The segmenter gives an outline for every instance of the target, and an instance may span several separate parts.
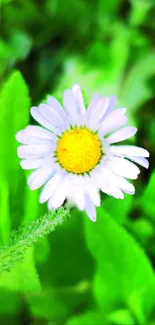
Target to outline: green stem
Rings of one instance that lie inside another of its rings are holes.
[[[0,271],[10,271],[15,266],[17,262],[22,262],[24,258],[27,247],[31,247],[43,237],[47,235],[51,232],[54,231],[56,226],[61,225],[64,220],[69,213],[69,211],[63,208],[61,208],[56,211],[52,211],[45,215],[41,218],[27,225],[23,225],[19,230],[12,233],[9,240],[9,244],[5,246],[0,247]]]

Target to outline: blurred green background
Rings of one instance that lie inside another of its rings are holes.
[[[63,90],[70,87],[75,83],[79,83],[84,93],[86,105],[93,93],[97,91],[104,95],[118,95],[118,105],[127,107],[130,124],[138,127],[138,134],[131,142],[146,148],[151,153],[149,170],[142,170],[139,179],[135,181],[136,193],[133,197],[126,196],[124,200],[116,200],[105,195],[102,196],[102,207],[98,209],[98,217],[95,225],[86,216],[74,208],[71,211],[71,216],[51,234],[38,241],[34,248],[27,248],[24,261],[15,265],[10,272],[0,270],[0,324],[45,324],[88,325],[92,324],[145,325],[155,325],[155,173],[154,169],[155,157],[155,115],[154,111],[155,97],[155,52],[154,48],[155,30],[155,0],[149,0],[73,0],[1,0],[0,73],[0,142],[1,146],[0,169],[0,233],[1,245],[7,245],[10,232],[18,227],[24,222],[28,224],[40,217],[47,211],[46,205],[39,205],[38,200],[39,191],[31,192],[26,185],[27,174],[20,167],[16,152],[17,148],[15,133],[26,126],[29,122],[34,123],[29,114],[31,105],[36,105],[46,98],[47,94],[51,94],[61,101]]]

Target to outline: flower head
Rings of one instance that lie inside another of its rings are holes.
[[[100,191],[119,199],[124,199],[124,193],[132,194],[136,193],[134,187],[126,178],[131,179],[136,179],[140,171],[135,163],[147,168],[149,165],[146,157],[150,157],[148,151],[142,148],[131,145],[114,145],[115,143],[120,142],[134,136],[137,131],[135,127],[125,126],[128,121],[125,108],[113,109],[116,102],[116,97],[102,97],[98,94],[94,95],[90,102],[87,110],[86,110],[80,87],[75,84],[72,89],[64,91],[63,101],[64,109],[54,97],[49,96],[46,104],[41,104],[37,107],[31,107],[31,114],[36,121],[42,125],[41,127],[29,125],[24,130],[17,132],[16,139],[24,145],[18,147],[18,156],[22,159],[20,163],[23,169],[31,170],[36,169],[28,178],[28,184],[31,190],[39,189],[43,184],[44,186],[40,196],[40,203],[48,202],[48,206],[49,210],[55,209],[59,207],[64,203],[65,199],[72,202],[81,210],[85,210],[87,214],[92,221],[96,221],[96,206],[100,206]]]

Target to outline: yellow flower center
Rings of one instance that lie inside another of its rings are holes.
[[[101,144],[98,136],[91,131],[86,128],[78,128],[76,129],[68,130],[64,132],[62,136],[58,141],[56,152],[57,158],[62,167],[68,171],[73,172],[78,174],[90,171],[98,162],[101,156]]]

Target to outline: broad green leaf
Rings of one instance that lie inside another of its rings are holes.
[[[14,316],[15,318],[18,317],[23,304],[23,302],[21,298],[21,295],[16,293],[17,292],[11,292],[8,290],[1,289],[0,292],[0,314],[2,318],[3,316],[8,319],[9,317]],[[12,323],[10,319],[9,318],[8,322],[10,325]],[[1,322],[2,324],[2,319]],[[16,321],[15,322],[16,324]]]
[[[0,288],[5,288],[11,291],[28,292],[39,292],[41,288],[40,282],[38,276],[34,263],[34,259],[33,248],[29,248],[29,249],[25,255],[25,259],[24,260],[21,264],[19,262],[8,274],[7,272],[3,272],[0,276]]]
[[[146,290],[142,290],[138,292],[136,291],[132,292],[128,299],[128,307],[132,312],[135,316],[137,320],[137,323],[142,324],[148,324],[151,316],[154,304],[155,300],[154,302],[155,292],[153,287],[152,289],[152,293],[150,289]],[[149,310],[149,314],[148,312]]]
[[[109,215],[113,216],[116,221],[121,224],[124,224],[127,218],[130,211],[131,211],[133,204],[133,196],[127,195],[126,194],[124,200],[116,200],[115,198],[107,196],[106,195],[102,201],[102,205],[104,209]]]
[[[149,180],[149,182],[146,188],[142,197],[141,198],[141,205],[143,210],[145,214],[153,220],[155,220],[155,170],[154,173],[153,171]]]
[[[150,87],[148,83],[148,81],[153,75],[154,70],[155,72],[155,54],[153,53],[147,53],[144,57],[138,60],[135,64],[129,71],[128,75],[126,76],[124,84],[122,89],[121,90],[121,102],[128,106],[130,113],[133,113],[137,111],[142,104],[143,104],[149,99],[153,96],[153,94]]]
[[[92,258],[89,253],[85,243],[83,229],[82,219],[83,217],[79,211],[75,208],[71,210],[71,217],[51,234],[48,238],[50,247],[49,245],[48,259],[44,261],[44,245],[39,245],[36,249],[36,258],[38,271],[42,280],[43,290],[40,294],[34,295],[29,299],[30,309],[33,316],[51,320],[62,319],[62,320],[74,310],[83,304],[87,304],[92,300],[91,291],[91,281],[94,270],[94,264]],[[43,255],[43,258],[38,256],[38,254]],[[40,246],[40,252],[38,251]]]
[[[45,288],[41,292],[37,294],[33,294],[28,297],[30,312],[35,318],[52,321],[58,321],[62,323],[74,310],[90,299],[90,288],[89,283],[82,282],[72,286],[66,286]]]
[[[102,312],[96,311],[91,311],[93,312],[88,312],[81,315],[72,317],[67,323],[67,325],[88,325],[101,324],[108,325],[108,322],[105,322],[105,318],[103,313],[102,315]]]
[[[42,240],[36,243],[35,248],[35,255],[36,263],[38,263],[42,264],[46,262],[49,257],[50,251],[50,245],[48,240],[45,236],[45,238],[42,238]]]
[[[25,192],[24,209],[24,213],[23,220],[25,223],[29,223],[37,218],[37,217],[39,213],[39,195],[38,191],[31,191],[27,185],[26,186]]]
[[[111,324],[125,325],[123,324],[131,325],[136,325],[136,323],[131,312],[126,309],[121,309],[114,311],[106,316],[106,318],[109,322]]]
[[[42,269],[40,264],[38,267],[39,273],[48,287],[52,286],[71,286],[82,281],[86,280],[91,281],[92,276],[94,271],[94,263],[92,258],[86,246],[84,235],[83,225],[82,221],[83,215],[75,208],[70,211],[71,217],[59,227],[49,236],[50,250],[50,254],[47,262],[45,263]]]
[[[88,218],[85,218],[86,239],[87,239],[88,247],[97,263],[96,270],[96,274],[94,280],[94,294],[99,304],[104,310],[108,312],[118,308],[123,305],[128,305],[129,303],[130,296],[134,293],[141,302],[141,312],[143,315],[143,319],[145,319],[150,311],[153,303],[155,290],[155,277],[151,265],[144,252],[138,245],[131,235],[126,232],[120,225],[115,222],[113,218],[108,215],[102,208],[98,208],[98,214],[97,221],[94,225]],[[140,312],[134,310],[135,316],[141,320],[142,318]],[[145,311],[143,308],[147,301],[147,297],[148,293],[150,298],[149,302]]]
[[[149,249],[150,241],[151,238],[154,238],[154,227],[152,223],[148,220],[142,217],[140,217],[140,218],[134,221],[130,222],[129,228],[134,236],[142,245],[148,249]]]
[[[10,233],[11,223],[9,207],[9,190],[7,181],[4,177],[0,171],[0,206],[1,204],[0,213],[0,242],[4,244],[6,244]]]
[[[28,89],[24,80],[20,72],[16,71],[11,75],[4,85],[0,95],[0,105],[1,109],[0,120],[0,127],[1,149],[0,169],[6,183],[6,191],[9,190],[10,206],[12,222],[13,226],[17,226],[19,223],[20,216],[22,216],[23,210],[22,210],[24,195],[24,182],[25,184],[24,174],[19,164],[19,159],[17,156],[17,147],[18,145],[15,136],[16,132],[25,127],[28,123],[29,119],[29,115],[30,101],[28,93]],[[3,230],[3,233],[9,231],[7,230]],[[10,189],[7,189],[8,185]],[[0,201],[0,205],[2,204]]]
[[[19,181],[19,160],[17,156],[17,141],[15,140],[15,136],[16,132],[25,127],[28,123],[29,119],[29,115],[30,101],[28,93],[28,89],[24,80],[20,72],[16,71],[10,77],[5,84],[0,95],[0,105],[1,109],[0,122],[0,136],[2,141],[1,145],[2,147],[1,154],[0,167],[5,173],[9,181],[11,180],[11,186],[16,192],[16,188]]]
[[[55,294],[52,290],[48,290],[44,289],[44,291],[36,295],[32,295],[28,297],[28,301],[29,305],[30,313],[35,319],[42,319],[45,321],[49,320],[50,321],[58,321],[58,319],[63,319],[67,316],[68,312],[68,310],[67,305],[63,304],[62,302],[58,300]]]
[[[96,324],[113,325],[137,325],[137,324],[132,315],[127,309],[122,309],[114,311],[112,313],[105,315],[104,313],[104,309],[102,309],[100,310],[87,312],[80,315],[74,316],[67,322],[67,325],[92,325]]]

